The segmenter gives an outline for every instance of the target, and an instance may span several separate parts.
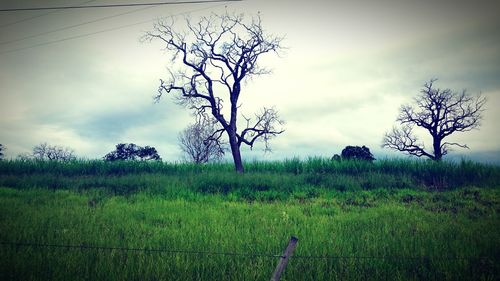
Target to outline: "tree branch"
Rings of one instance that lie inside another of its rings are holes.
[[[394,127],[392,131],[385,134],[383,142],[382,147],[386,147],[410,154],[418,157],[425,156],[431,158],[435,158],[430,153],[426,152],[422,143],[418,143],[417,137],[413,135],[411,126],[408,125],[398,129]]]
[[[247,123],[247,126],[241,133],[238,137],[239,144],[244,143],[248,145],[252,148],[255,142],[261,138],[265,144],[265,151],[271,151],[268,141],[275,136],[284,132],[284,130],[276,128],[276,125],[283,125],[284,121],[280,120],[277,111],[273,108],[264,108],[260,114],[256,114],[255,122],[252,127],[250,124],[251,120],[252,119],[244,117]]]

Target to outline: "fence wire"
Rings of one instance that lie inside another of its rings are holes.
[[[282,257],[282,255],[271,254],[265,253],[248,253],[226,252],[205,251],[197,250],[176,249],[154,248],[131,248],[127,247],[107,246],[102,246],[90,245],[83,243],[78,245],[60,244],[33,243],[31,242],[7,242],[1,241],[0,245],[22,247],[45,248],[79,249],[100,250],[111,251],[115,250],[129,252],[161,253],[180,254],[205,255],[237,256],[246,257],[256,257],[275,258]]]
[[[203,255],[237,256],[244,257],[284,258],[282,254],[259,253],[222,252],[214,251],[191,250],[183,249],[148,248],[134,248],[114,246],[104,246],[90,245],[86,243],[82,243],[78,245],[64,244],[55,244],[26,242],[14,242],[0,241],[0,245],[20,247],[47,248],[80,249],[112,251],[114,250],[130,252],[161,253],[180,254]],[[413,260],[481,260],[488,259],[497,260],[499,257],[477,256],[464,257],[448,256],[367,256],[345,255],[337,255],[333,256],[329,255],[320,255],[316,256],[310,255],[293,255],[289,258],[296,259],[368,259]]]

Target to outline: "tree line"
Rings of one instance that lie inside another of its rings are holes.
[[[434,87],[434,79],[426,83],[420,93],[414,99],[414,105],[402,105],[397,120],[399,126],[393,127],[392,131],[386,133],[381,146],[392,149],[411,155],[419,157],[423,156],[439,162],[450,151],[450,147],[454,146],[468,148],[466,144],[462,144],[444,141],[445,138],[456,132],[465,132],[479,127],[486,99],[480,96],[472,97],[464,91],[460,93],[454,92],[449,89],[442,89]],[[186,160],[198,163],[220,160],[228,150],[227,145],[222,139],[212,137],[216,131],[217,121],[204,115],[199,118],[180,133],[178,137],[179,145],[185,156]],[[155,147],[149,146],[142,147],[132,143],[119,143],[114,150],[105,155],[103,159],[107,161],[126,160],[162,160]],[[30,159],[39,160],[72,161],[76,159],[74,150],[68,147],[57,146],[41,143],[33,148],[32,152],[19,155],[18,158],[24,160]],[[352,159],[374,161],[374,157],[366,146],[347,146],[342,151],[341,155],[334,154],[332,160]],[[428,150],[413,132],[416,127],[424,128],[432,138],[432,149]],[[0,160],[4,158],[6,147],[0,143]]]
[[[116,145],[116,149],[106,154],[102,159],[107,161],[130,160],[135,160],[146,161],[153,160],[160,161],[161,159],[155,147],[147,146],[143,147],[132,143],[120,143]],[[42,143],[34,146],[31,152],[17,155],[17,159],[22,160],[51,161],[73,161],[77,159],[74,150],[70,148],[56,145],[51,145],[46,143]],[[3,159],[6,148],[4,145],[0,144],[0,160]]]

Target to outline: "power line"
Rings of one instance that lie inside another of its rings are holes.
[[[113,31],[130,27],[147,23],[154,21],[154,18],[149,20],[143,21],[116,27],[97,31],[68,37],[56,40],[44,42],[32,45],[25,47],[18,48],[0,52],[0,55],[19,51],[38,47],[62,42],[80,38],[86,37],[97,34]],[[218,4],[220,5],[215,5],[199,9],[189,11],[169,16],[170,17],[183,14],[200,11],[217,7],[224,4]],[[211,1],[214,2],[216,1]]]
[[[23,22],[31,20],[37,18],[41,17],[57,12],[57,10],[53,10],[43,14],[41,14],[26,18],[15,21],[1,25],[0,24],[0,28],[2,28],[17,24]]]
[[[223,2],[233,2],[244,1],[242,0],[199,0],[197,1],[191,1],[169,2],[162,2],[140,3],[114,4],[98,5],[74,6],[67,6],[45,7],[18,8],[0,9],[0,12],[29,11],[44,10],[54,10],[73,9],[96,8],[109,8],[124,7],[147,6],[171,5],[188,4],[214,3]]]
[[[41,36],[73,28],[93,23],[113,18],[128,14],[130,14],[151,8],[155,7],[153,6],[147,6],[149,7],[145,7],[130,11],[122,13],[104,17],[89,21],[73,25],[60,28],[40,33],[24,37],[11,40],[7,41],[0,42],[0,45],[10,44],[16,42]]]
[[[129,27],[146,23],[150,22],[153,20],[148,20],[146,21],[138,22],[126,25],[108,29],[106,29],[94,32],[68,37],[56,40],[44,42],[29,46],[0,52],[0,56],[1,55],[8,53],[15,52],[19,51],[33,48],[52,44],[58,43],[66,41],[98,34],[112,31],[122,29]]]
[[[53,10],[46,13],[41,14],[26,18],[22,19],[12,22],[1,25],[0,24],[0,28],[2,28],[17,24],[22,22],[29,21],[33,19],[34,19],[52,14],[58,12],[58,10]],[[91,0],[83,3],[84,4],[86,4],[97,1],[95,0]]]

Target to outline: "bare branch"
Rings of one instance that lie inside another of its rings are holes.
[[[31,155],[27,154],[27,158],[31,158],[36,160],[49,161],[71,161],[76,159],[75,155],[74,150],[68,147],[56,146],[50,145],[46,143],[42,143],[35,146]]]
[[[261,113],[255,115],[255,123],[250,126],[251,118],[246,118],[247,127],[242,131],[238,139],[238,143],[244,143],[248,145],[252,148],[255,142],[260,138],[262,139],[265,145],[265,151],[271,151],[269,144],[269,140],[278,135],[284,132],[284,130],[280,128],[276,128],[277,125],[281,126],[284,125],[284,120],[279,119],[278,112],[273,108],[264,108]]]
[[[409,125],[405,125],[400,129],[394,127],[392,131],[385,134],[383,142],[382,147],[386,147],[410,154],[418,157],[425,156],[432,158],[433,157],[430,153],[426,152],[423,143],[419,143],[417,138],[412,132],[413,128]]]
[[[443,139],[456,132],[464,132],[476,129],[480,126],[480,122],[486,101],[486,99],[480,95],[474,97],[466,94],[465,90],[460,93],[456,93],[449,89],[445,89],[435,88],[433,84],[437,80],[432,78],[429,82],[425,83],[421,92],[414,100],[416,105],[405,105],[401,107],[397,121],[404,126],[402,130],[395,129],[384,137],[383,146],[412,154],[418,156],[426,156],[436,160],[440,160],[442,156],[447,154],[450,146],[456,146],[464,148],[469,148],[465,145],[451,142],[443,142]],[[410,135],[413,126],[421,127],[427,130],[433,139],[433,154],[424,152],[423,148],[423,144],[417,144],[414,136]]]
[[[441,144],[441,152],[443,156],[448,154],[448,153],[451,149],[450,150],[450,146],[457,146],[466,149],[470,149],[467,145],[456,143],[445,142]]]

